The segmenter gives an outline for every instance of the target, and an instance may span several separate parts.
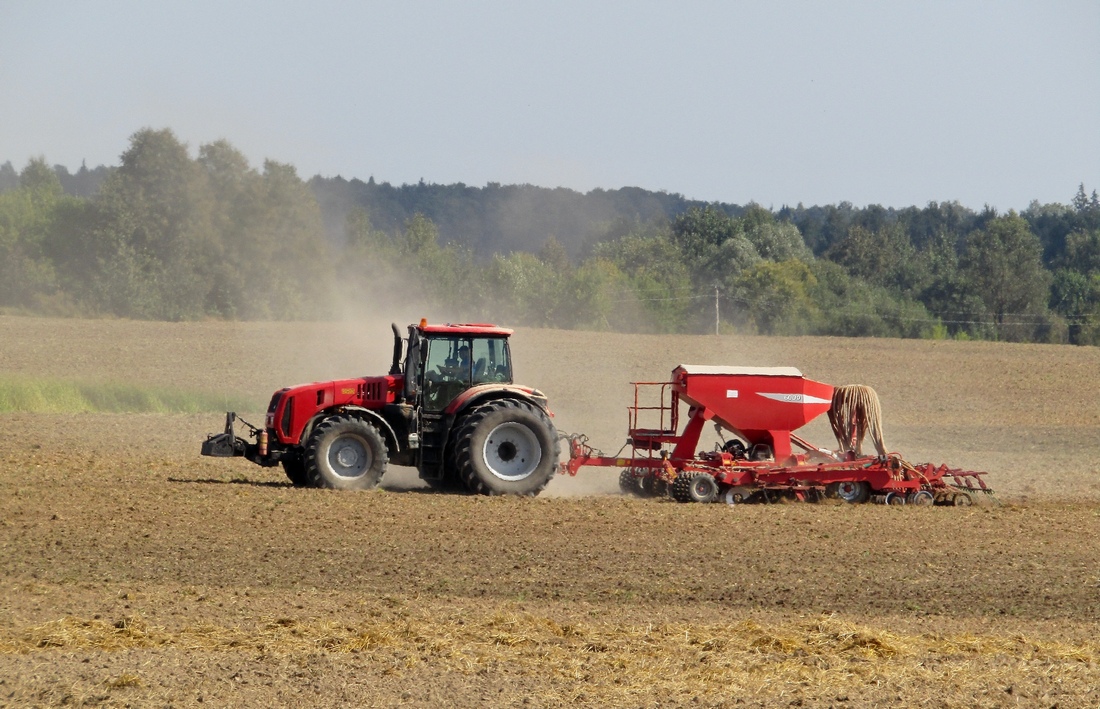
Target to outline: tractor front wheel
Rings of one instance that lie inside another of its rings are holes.
[[[454,446],[457,469],[470,492],[488,495],[506,494],[536,496],[546,485],[558,469],[559,441],[554,427],[546,413],[538,406],[522,400],[501,399],[477,407],[459,421],[454,430]]]
[[[305,465],[310,483],[316,487],[352,490],[370,489],[376,487],[384,474],[389,458],[384,440],[378,430],[361,419],[345,416],[336,416],[321,422],[315,427],[306,444]]]

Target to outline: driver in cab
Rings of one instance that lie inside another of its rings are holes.
[[[440,373],[445,380],[469,380],[471,370],[470,355],[470,349],[468,345],[462,345],[458,350],[458,355],[457,359],[452,358],[447,360],[445,364],[439,366]]]

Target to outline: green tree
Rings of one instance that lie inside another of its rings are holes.
[[[1058,262],[1061,267],[1086,274],[1100,272],[1100,229],[1072,231],[1066,238],[1064,257]]]
[[[563,327],[562,319],[569,314],[565,304],[563,283],[552,268],[533,254],[525,252],[514,252],[506,256],[495,255],[487,268],[486,278],[490,297],[500,306],[500,312],[507,314],[513,320],[540,327]]]
[[[788,221],[777,221],[771,211],[751,202],[740,219],[742,230],[761,258],[776,261],[783,261],[793,259],[807,261],[813,257],[798,228]]]
[[[822,313],[813,330],[817,334],[856,337],[902,337],[915,338],[932,336],[939,324],[936,318],[921,304],[881,286],[874,285],[848,274],[841,266],[826,259],[818,259],[809,265],[817,281],[809,290],[810,297]]]
[[[643,331],[649,321],[647,316],[634,301],[624,298],[630,287],[627,276],[610,260],[596,256],[584,261],[570,276],[568,305],[572,310],[572,327],[595,330],[610,330],[634,332]]]
[[[1026,340],[1034,338],[1048,321],[1047,301],[1049,296],[1050,274],[1044,268],[1041,261],[1041,246],[1038,239],[1030,230],[1027,222],[1013,211],[1007,215],[994,218],[985,227],[968,234],[961,259],[960,271],[968,290],[979,298],[995,323],[998,337],[1014,340]]]
[[[264,244],[267,266],[260,292],[250,295],[266,305],[265,311],[273,317],[295,319],[314,317],[330,312],[333,295],[330,289],[335,268],[328,243],[325,238],[322,217],[315,197],[291,165],[268,160],[264,164],[249,225],[254,232],[249,241]],[[256,312],[255,317],[268,317],[265,313]]]
[[[594,251],[595,257],[609,261],[622,276],[622,291],[617,299],[622,309],[618,317],[609,319],[619,329],[646,332],[674,332],[697,328],[690,313],[695,304],[696,286],[692,284],[691,274],[680,251],[665,232],[641,229],[627,234],[616,240],[599,244]]]
[[[986,306],[976,292],[969,286],[960,265],[960,258],[955,244],[957,236],[948,232],[941,232],[926,241],[916,256],[916,261],[923,268],[922,286],[914,296],[940,320],[949,335],[986,338],[997,336],[992,326],[986,324]]]
[[[132,136],[130,146],[122,155],[120,167],[102,186],[98,204],[104,216],[94,236],[97,248],[98,269],[88,291],[100,305],[119,315],[135,317],[172,319],[191,318],[201,315],[210,285],[209,275],[202,266],[213,231],[208,219],[211,196],[202,175],[187,154],[187,149],[170,130],[143,129]]]
[[[671,226],[670,240],[680,251],[682,260],[691,272],[693,281],[700,289],[711,288],[716,284],[729,284],[744,270],[751,267],[760,260],[760,254],[746,235],[742,223],[719,210],[708,206],[704,208],[693,207],[675,219]]]
[[[56,244],[66,235],[71,224],[66,218],[83,203],[80,199],[64,196],[58,178],[42,157],[30,160],[18,178],[18,188],[0,195],[0,305],[43,311],[68,312],[72,310],[71,300],[64,292],[54,259]]]
[[[1074,344],[1085,345],[1100,345],[1100,270],[1087,274],[1076,270],[1060,269],[1054,273],[1051,291],[1051,308],[1067,320],[1069,341]]]
[[[259,199],[260,177],[250,166],[246,157],[225,140],[200,146],[196,164],[206,180],[211,193],[208,219],[213,238],[207,240],[203,268],[209,271],[210,285],[205,298],[204,309],[206,313],[226,317],[273,317],[264,299],[266,294],[265,282],[269,277],[269,247],[259,230],[252,228],[252,222],[260,217]]]
[[[812,290],[817,284],[817,279],[807,264],[796,259],[780,262],[762,261],[742,273],[734,283],[733,298],[742,314],[755,329],[762,334],[793,335],[811,332],[820,313],[812,297]]]
[[[572,267],[571,261],[567,251],[562,243],[555,237],[551,234],[537,253],[538,258],[558,273],[563,275],[568,274]]]
[[[826,254],[827,258],[843,266],[851,275],[876,285],[907,291],[917,286],[918,277],[913,268],[915,251],[903,229],[898,224],[892,224],[873,232],[861,226],[852,226],[845,237],[833,245]]]

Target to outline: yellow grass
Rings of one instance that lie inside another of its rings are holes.
[[[269,617],[248,628],[206,624],[170,629],[133,616],[110,621],[72,617],[0,633],[0,652],[10,654],[90,651],[113,653],[140,648],[172,648],[188,652],[239,653],[270,655],[359,654],[388,674],[399,674],[421,665],[466,675],[503,667],[523,673],[556,675],[561,681],[579,681],[575,694],[562,700],[582,700],[598,686],[601,698],[614,703],[628,702],[639,691],[677,696],[693,692],[712,698],[726,694],[778,698],[809,692],[813,697],[842,696],[861,686],[953,685],[957,689],[978,691],[982,686],[1010,686],[1034,674],[1085,694],[1100,681],[1100,644],[1052,642],[1021,636],[893,632],[828,616],[770,624],[751,621],[723,624],[589,622],[562,624],[548,617],[504,608],[490,614],[441,619],[423,611],[405,610],[395,616],[351,624]],[[138,676],[124,675],[111,680],[114,687],[141,685]]]

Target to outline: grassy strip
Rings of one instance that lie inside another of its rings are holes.
[[[206,393],[176,390],[171,388],[107,382],[99,383],[46,379],[20,378],[0,378],[0,413],[203,413],[230,410],[253,410],[257,408],[253,402]]]

